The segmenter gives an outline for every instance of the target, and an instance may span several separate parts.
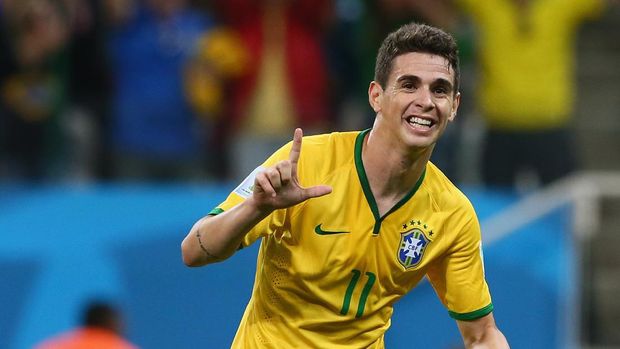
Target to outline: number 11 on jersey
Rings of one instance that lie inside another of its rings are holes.
[[[353,292],[359,280],[361,275],[361,271],[353,268],[352,273],[353,274],[348,286],[344,297],[343,304],[341,309],[340,314],[345,315],[348,313],[350,305]],[[366,272],[365,275],[369,278],[363,288],[358,305],[357,313],[354,317],[359,318],[363,315],[366,301],[372,287],[376,279],[376,275],[371,272]]]

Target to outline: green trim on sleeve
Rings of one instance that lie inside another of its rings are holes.
[[[224,212],[224,210],[219,207],[217,207],[213,209],[207,214],[213,216],[218,215]]]
[[[223,208],[217,207],[213,209],[208,213],[209,216],[213,216],[218,215],[224,212]],[[243,243],[241,243],[237,249],[238,250],[240,250],[244,248]]]
[[[494,307],[492,303],[478,310],[466,313],[458,313],[450,311],[448,311],[449,315],[453,318],[457,320],[470,321],[475,320],[487,315],[493,311]]]

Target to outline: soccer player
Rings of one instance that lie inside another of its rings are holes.
[[[390,34],[384,41],[378,53],[374,80],[369,85],[369,101],[377,116],[372,129],[359,132],[334,133],[303,138],[301,129],[295,130],[292,142],[277,151],[232,192],[227,199],[194,225],[182,243],[183,261],[189,266],[199,266],[227,259],[238,249],[261,239],[254,289],[232,345],[233,348],[384,348],[384,334],[389,326],[394,304],[426,275],[450,314],[456,320],[466,347],[508,348],[507,341],[495,325],[492,302],[484,276],[479,223],[471,203],[429,160],[435,144],[449,123],[455,118],[460,99],[457,47],[453,38],[441,30],[425,25],[409,24]]]

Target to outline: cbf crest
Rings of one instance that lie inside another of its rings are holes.
[[[419,264],[430,241],[420,228],[414,228],[405,232],[401,233],[400,247],[398,251],[398,259],[402,266],[406,269],[412,268]]]

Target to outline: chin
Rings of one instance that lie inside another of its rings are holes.
[[[407,133],[402,139],[407,146],[411,148],[427,148],[435,143],[436,139],[433,135],[418,135]]]

